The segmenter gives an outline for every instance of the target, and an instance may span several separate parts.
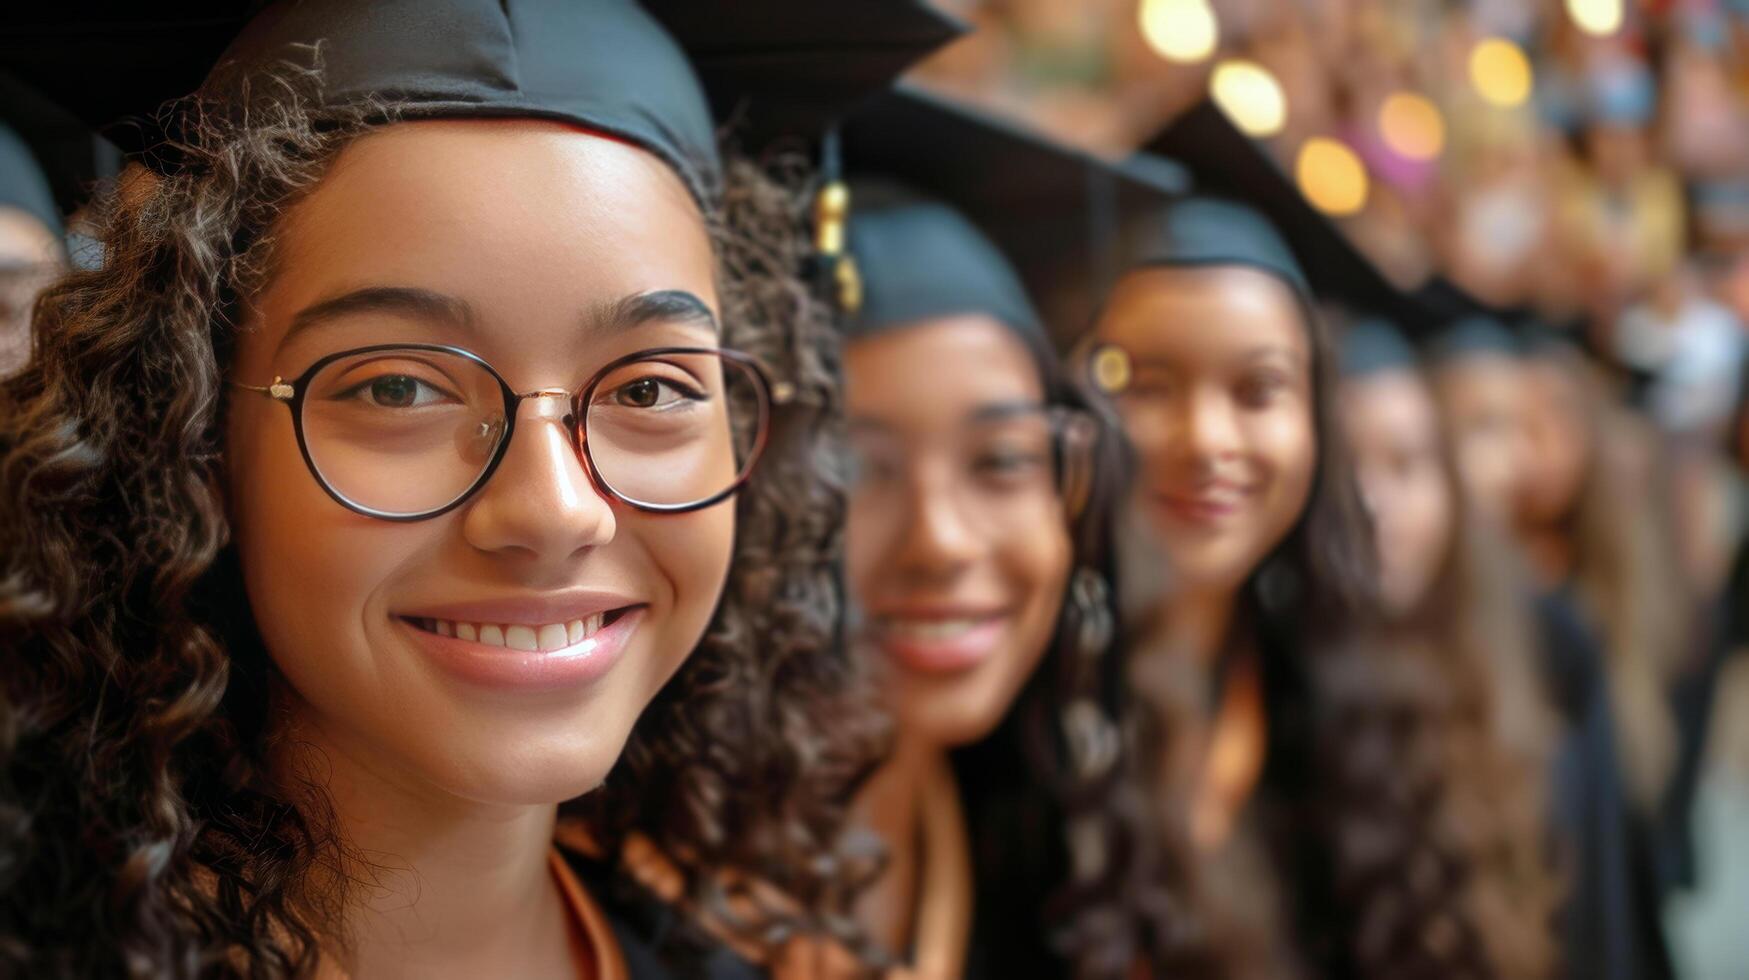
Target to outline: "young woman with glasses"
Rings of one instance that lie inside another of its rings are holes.
[[[821,927],[850,874],[834,847],[845,788],[878,736],[835,648],[835,542],[842,511],[820,438],[834,395],[828,316],[800,280],[799,198],[717,149],[712,119],[684,54],[639,6],[621,0],[358,4],[314,0],[272,7],[247,27],[150,157],[105,198],[105,265],[56,285],[36,315],[36,358],[0,395],[0,974],[30,975],[660,976],[669,953],[697,953],[685,976],[740,968],[682,918],[667,929],[613,866],[629,838],[656,849],[680,870],[687,913],[722,907],[725,870],[781,885],[784,907],[734,906],[745,944]]]

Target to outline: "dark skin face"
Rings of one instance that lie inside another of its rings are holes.
[[[1533,532],[1560,524],[1572,513],[1582,489],[1592,453],[1591,434],[1585,419],[1585,398],[1578,380],[1556,360],[1530,357],[1522,368],[1526,381],[1520,414],[1526,449],[1524,472],[1517,498],[1517,516],[1520,528]]]
[[[1453,446],[1463,489],[1476,512],[1504,527],[1510,525],[1526,458],[1523,422],[1525,384],[1519,360],[1507,354],[1477,353],[1464,355],[1441,365],[1434,373],[1435,388]]]
[[[30,311],[37,295],[59,275],[63,266],[61,245],[54,233],[31,213],[6,205],[0,205],[0,379],[23,367],[29,355]]]
[[[227,445],[232,514],[250,598],[265,644],[288,682],[293,723],[306,737],[418,797],[548,806],[590,790],[604,779],[640,712],[696,645],[723,589],[733,538],[732,503],[677,517],[639,512],[604,495],[587,477],[551,398],[524,404],[507,454],[488,484],[456,511],[405,525],[359,516],[328,498],[300,458],[290,411],[266,398],[241,392],[233,397]],[[488,360],[516,390],[578,387],[613,357],[659,345],[716,346],[714,264],[701,214],[675,175],[648,153],[561,125],[521,122],[410,122],[367,135],[346,149],[320,184],[283,222],[277,273],[241,332],[231,378],[251,385],[296,376],[325,353],[371,344],[425,341],[466,347]],[[504,651],[596,613],[604,606],[624,610],[631,627],[616,661],[600,677],[533,686],[483,684],[446,668],[420,618],[438,618],[472,625],[479,647]],[[313,308],[362,288],[416,290],[467,308],[462,320],[415,307],[362,304],[292,330]],[[663,289],[696,297],[698,314],[625,320],[607,314],[631,298]]]
[[[1434,580],[1450,544],[1457,504],[1447,473],[1438,410],[1429,386],[1415,369],[1405,368],[1382,371],[1342,382],[1340,396],[1342,416],[1362,495],[1375,526],[1383,597],[1393,612],[1406,613],[1420,603]]]
[[[1000,721],[1047,650],[1074,557],[1052,462],[1049,429],[1042,412],[1044,393],[1036,364],[1012,331],[986,316],[967,316],[927,321],[854,340],[845,352],[847,412],[863,471],[851,498],[846,561],[853,594],[870,622],[870,643],[891,670],[893,703],[905,735],[942,748],[982,739]]]
[[[1130,272],[1116,286],[1095,329],[1099,340],[1125,349],[1133,363],[1133,377],[1118,401],[1125,428],[1140,457],[1136,498],[1158,536],[1175,588],[1197,593],[1234,593],[1299,519],[1311,491],[1317,458],[1311,379],[1311,348],[1300,307],[1288,287],[1265,273],[1237,266],[1187,269],[1153,268]]]
[[[605,494],[584,471],[559,398],[523,402],[502,462],[487,484],[454,511],[414,523],[392,523],[348,511],[323,491],[299,454],[291,411],[258,393],[233,391],[226,440],[229,506],[250,602],[266,648],[282,676],[278,774],[292,787],[316,780],[349,852],[369,859],[372,871],[347,893],[348,951],[333,956],[349,976],[578,976],[582,946],[549,864],[558,804],[597,788],[619,756],[635,721],[700,640],[725,585],[735,532],[732,502],[682,516],[640,512]],[[279,223],[275,276],[249,309],[229,378],[251,386],[297,376],[327,353],[373,344],[419,342],[462,346],[487,359],[516,391],[577,388],[615,357],[661,345],[717,346],[715,263],[702,215],[676,175],[650,153],[560,124],[522,120],[401,123],[349,144],[316,187]],[[461,386],[404,358],[327,403],[398,423],[444,407]],[[652,315],[640,296],[690,295],[685,312]],[[388,293],[414,303],[359,300]]]

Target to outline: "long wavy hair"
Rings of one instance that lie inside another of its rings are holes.
[[[1335,362],[1326,319],[1307,304],[1305,321],[1312,348],[1313,427],[1319,444],[1314,486],[1302,517],[1242,587],[1236,630],[1256,638],[1267,722],[1266,757],[1251,836],[1241,833],[1222,860],[1196,852],[1187,827],[1200,760],[1181,751],[1208,712],[1208,682],[1189,667],[1128,706],[1130,775],[1161,842],[1133,872],[1148,895],[1140,953],[1155,977],[1275,978],[1299,973],[1364,978],[1476,975],[1517,978],[1546,969],[1549,939],[1536,920],[1552,901],[1540,876],[1537,795],[1513,803],[1506,815],[1478,813],[1500,788],[1487,781],[1511,772],[1513,789],[1534,787],[1516,756],[1492,742],[1518,715],[1496,710],[1493,636],[1464,637],[1465,658],[1409,641],[1413,633],[1386,625],[1378,597],[1373,537],[1335,410]],[[1468,559],[1448,555],[1448,582],[1465,575]],[[1508,930],[1502,916],[1527,908],[1533,919]],[[1485,742],[1493,750],[1480,760],[1467,758]]]
[[[994,976],[1021,975],[1053,960],[1079,970],[1109,957],[1119,936],[1112,924],[1127,921],[1121,871],[1139,830],[1121,803],[1119,658],[1114,647],[1117,614],[1113,553],[1114,523],[1127,491],[1130,466],[1117,420],[1075,380],[1040,335],[1014,331],[1033,356],[1049,405],[1070,410],[1084,427],[1076,432],[1082,453],[1066,446],[1059,464],[1070,467],[1063,487],[1072,549],[1072,569],[1047,652],[992,735],[951,755],[974,839],[973,858],[976,894],[974,934],[986,941],[971,952],[976,970]]]
[[[1311,349],[1312,431],[1318,450],[1311,490],[1298,520],[1241,586],[1234,629],[1255,638],[1264,686],[1268,736],[1263,788],[1283,803],[1262,850],[1240,879],[1199,852],[1189,837],[1195,774],[1202,762],[1185,751],[1208,711],[1208,683],[1192,665],[1152,655],[1149,680],[1135,683],[1123,710],[1129,804],[1151,831],[1129,872],[1142,916],[1133,922],[1135,959],[1160,977],[1277,977],[1287,968],[1288,949],[1338,934],[1329,923],[1289,920],[1291,912],[1309,913],[1322,906],[1299,898],[1330,887],[1330,868],[1286,837],[1314,832],[1313,818],[1298,806],[1312,795],[1316,695],[1310,670],[1319,657],[1339,648],[1377,615],[1376,568],[1372,537],[1335,405],[1336,368],[1332,339],[1323,319],[1296,289]],[[1157,612],[1125,623],[1126,669],[1136,671],[1161,623]]]
[[[1686,591],[1668,515],[1672,506],[1657,496],[1662,480],[1657,438],[1648,425],[1612,400],[1598,371],[1577,348],[1561,340],[1544,339],[1527,355],[1562,373],[1579,397],[1571,409],[1590,446],[1578,494],[1557,528],[1569,544],[1572,556],[1571,585],[1573,597],[1601,634],[1604,668],[1617,731],[1617,743],[1631,801],[1645,818],[1655,815],[1676,760],[1676,735],[1665,687],[1688,659],[1696,642],[1693,597]]]
[[[1557,951],[1553,926],[1562,887],[1552,872],[1545,787],[1552,722],[1540,699],[1534,631],[1519,571],[1506,543],[1464,500],[1449,441],[1442,456],[1442,477],[1457,509],[1439,570],[1418,604],[1361,641],[1333,652],[1317,666],[1323,723],[1321,791],[1339,801],[1326,817],[1336,854],[1335,902],[1347,911],[1348,958],[1360,976],[1537,978],[1553,975]]]
[[[335,154],[371,125],[395,118],[395,105],[325,108],[309,96],[316,79],[294,77],[274,110],[236,121],[191,108],[161,175],[134,168],[99,204],[107,261],[55,284],[36,306],[32,362],[0,387],[0,976],[279,976],[309,973],[323,944],[336,941],[350,859],[316,787],[293,801],[266,768],[278,732],[269,706],[280,680],[246,617],[221,490],[224,375],[241,309],[272,275],[276,221],[318,182]],[[844,507],[834,459],[837,355],[829,310],[797,274],[808,245],[798,237],[805,196],[747,161],[732,158],[708,224],[717,246],[726,344],[760,355],[797,393],[776,419],[770,452],[738,501],[735,555],[720,608],[699,647],[642,716],[606,786],[564,807],[610,852],[635,829],[683,870],[692,908],[720,907],[723,870],[781,885],[786,906],[750,922],[737,904],[750,941],[775,944],[795,929],[847,930],[845,882],[857,876],[834,845],[854,783],[878,755],[884,731],[835,635],[843,596],[835,568]]]

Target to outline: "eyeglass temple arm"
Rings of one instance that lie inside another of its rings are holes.
[[[293,385],[276,376],[272,384],[265,386],[250,385],[237,382],[229,382],[234,387],[243,390],[259,393],[278,401],[290,402],[296,394]]]

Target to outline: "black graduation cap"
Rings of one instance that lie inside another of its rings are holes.
[[[859,264],[869,302],[878,307],[883,296],[928,280],[942,302],[957,289],[963,302],[979,301],[988,312],[1014,311],[1019,302],[999,285],[1019,276],[1058,346],[1065,347],[1090,323],[1094,309],[1118,271],[1114,224],[1124,210],[1161,207],[1173,192],[1169,181],[1145,180],[1093,155],[911,85],[902,85],[877,97],[844,124],[841,136],[844,171],[853,177],[849,224],[854,245],[859,223],[866,228],[882,210],[901,205],[912,208],[907,235],[928,234],[924,222],[933,220],[944,237],[966,240],[957,268],[938,255],[930,262],[907,261],[904,268]],[[970,244],[969,231],[994,244],[1013,272],[997,274],[973,268],[989,259],[991,250]],[[866,201],[856,188],[869,179],[905,185],[909,194],[886,189]],[[896,280],[893,289],[882,288],[883,276]],[[887,249],[903,259],[904,249]]]
[[[1241,132],[1212,100],[1205,99],[1176,119],[1147,145],[1144,153],[1171,158],[1191,170],[1199,194],[1219,197],[1221,202],[1197,201],[1178,214],[1162,214],[1151,228],[1143,224],[1132,238],[1132,261],[1139,263],[1205,263],[1220,259],[1257,266],[1281,275],[1291,286],[1308,287],[1314,299],[1337,302],[1354,314],[1385,316],[1416,333],[1425,329],[1423,308],[1385,277],[1334,223],[1311,204],[1263,146]],[[1283,244],[1291,255],[1291,262],[1281,254]],[[1262,231],[1265,223],[1273,229],[1273,234]]]
[[[1374,374],[1417,368],[1420,364],[1419,354],[1397,325],[1380,317],[1367,317],[1352,323],[1343,332],[1339,342],[1339,371],[1343,378],[1362,378]]]
[[[632,139],[674,164],[697,190],[712,183],[714,132],[685,72],[676,72],[675,40],[721,106],[744,106],[764,125],[818,125],[890,81],[894,73],[959,33],[959,25],[916,0],[747,0],[710,4],[697,0],[374,0],[287,0],[266,6],[218,0],[191,0],[166,11],[161,5],[76,2],[28,7],[10,14],[0,41],[0,63],[133,151],[152,147],[162,136],[152,120],[158,106],[201,88],[222,103],[238,98],[249,70],[284,59],[307,65],[312,53],[292,45],[323,40],[324,93],[380,92],[413,103],[413,115],[543,115],[575,121]]]
[[[869,334],[927,319],[973,313],[988,314],[1012,330],[1044,340],[1043,326],[1013,266],[990,240],[949,204],[887,180],[853,178],[850,184],[853,208],[848,227],[848,247],[860,279],[860,297],[846,304],[851,335]]]

